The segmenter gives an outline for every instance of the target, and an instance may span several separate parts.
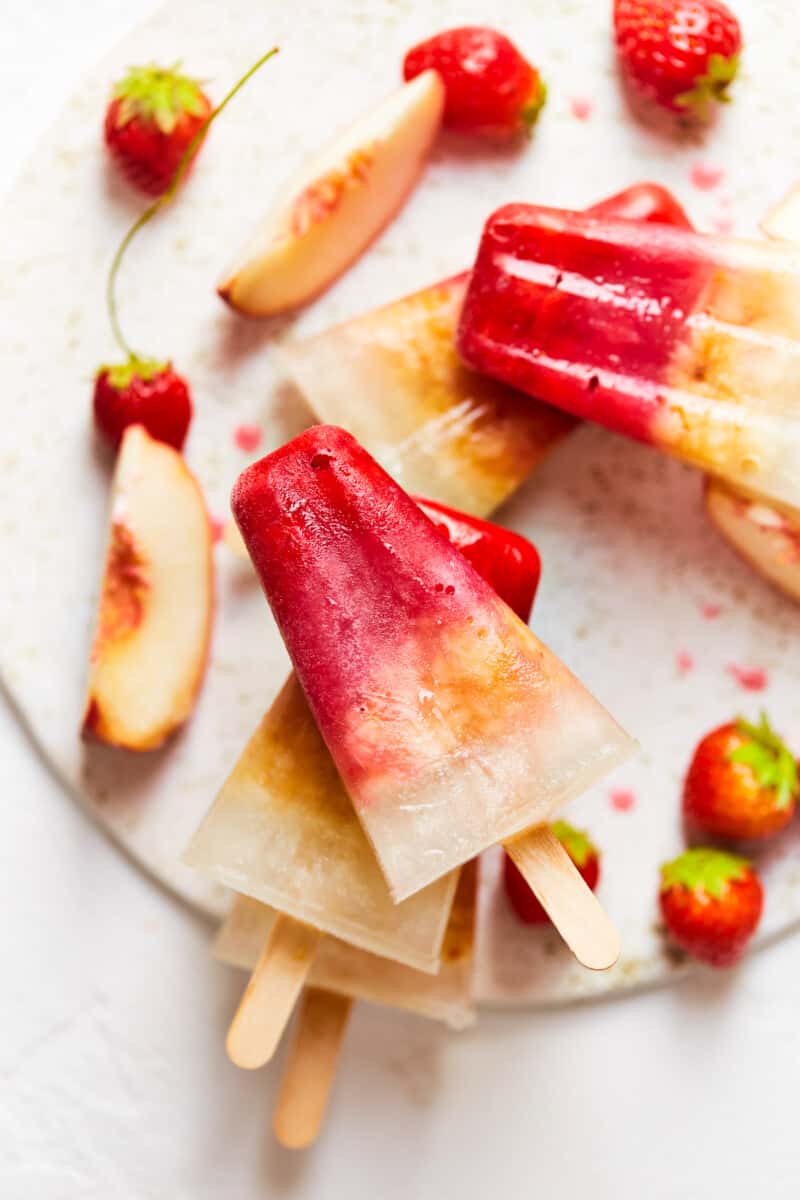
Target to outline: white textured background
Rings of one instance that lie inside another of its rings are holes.
[[[0,709],[0,904],[0,1197],[4,1200],[217,1200],[251,1200],[265,1196],[320,1200],[434,1200],[491,1196],[615,1200],[673,1200],[678,1197],[797,1197],[800,1168],[797,1133],[798,993],[800,942],[792,938],[758,956],[735,975],[694,980],[670,991],[560,1014],[485,1018],[475,1032],[456,1039],[427,1024],[361,1009],[348,1036],[334,1112],[320,1146],[303,1160],[277,1150],[266,1133],[273,1081],[269,1075],[245,1076],[226,1062],[221,1039],[239,982],[205,961],[207,928],[141,876],[93,828],[33,757],[6,709]],[[130,1],[0,0],[0,188],[7,189],[29,148],[81,75],[148,7]],[[13,396],[5,393],[4,418],[13,420]]]

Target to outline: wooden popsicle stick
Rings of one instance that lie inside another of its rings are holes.
[[[283,915],[278,914],[229,1028],[226,1043],[228,1056],[237,1066],[247,1069],[255,1069],[265,1064],[273,1055],[309,970],[321,935],[319,931]]]
[[[542,825],[505,844],[505,848],[576,959],[583,965],[593,970],[606,970],[617,961],[621,948],[618,932],[593,893],[583,879],[564,848],[547,825]]]
[[[312,987],[305,989],[294,1038],[285,1067],[273,1119],[273,1130],[278,1142],[290,1149],[302,1149],[313,1143],[317,1136],[325,1114],[335,1076],[338,1058],[353,1002],[351,998]]]

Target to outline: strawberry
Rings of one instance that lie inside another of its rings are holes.
[[[614,0],[613,18],[617,51],[626,78],[644,97],[673,112],[706,116],[713,101],[728,101],[728,88],[737,73],[742,42],[740,26],[735,16],[721,0]]]
[[[178,72],[177,68],[165,69],[150,65],[130,69],[127,75],[115,85],[106,113],[104,125],[105,142],[112,156],[131,184],[147,194],[159,196],[167,190],[185,153],[197,138],[186,172],[199,150],[204,136],[199,136],[212,111],[211,104],[198,82]]]
[[[600,875],[600,857],[599,852],[586,833],[576,829],[564,821],[555,821],[550,828],[564,847],[584,880],[592,891],[596,890]],[[550,919],[510,857],[506,854],[504,864],[504,880],[507,896],[518,918],[525,924],[549,924]]]
[[[772,730],[766,715],[762,714],[760,725],[753,725],[740,718],[709,733],[697,746],[684,784],[683,801],[684,816],[690,825],[711,835],[739,839],[766,838],[780,831],[791,821],[796,807],[798,788],[798,774],[796,760],[780,737]]]
[[[192,404],[188,383],[173,370],[171,363],[133,357],[123,364],[101,367],[96,376],[93,401],[95,422],[98,429],[114,448],[118,447],[125,429],[139,423],[155,438],[182,450],[192,416]]]
[[[545,102],[546,89],[537,70],[521,54],[509,39],[497,31],[482,27],[461,27],[441,33],[418,44],[406,53],[403,65],[403,76],[408,81],[428,69],[437,70],[445,86],[445,125],[461,133],[505,139],[531,131]]]
[[[669,938],[690,955],[716,967],[732,966],[740,957],[759,923],[763,906],[763,888],[757,875],[748,860],[714,849],[694,847],[662,867],[659,899],[661,911]]]

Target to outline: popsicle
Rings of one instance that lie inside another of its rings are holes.
[[[295,1148],[306,1146],[316,1137],[324,1115],[349,1014],[349,996],[360,995],[462,1024],[470,1019],[469,982],[474,911],[474,872],[468,864],[462,871],[444,939],[438,976],[426,975],[384,957],[376,957],[347,943],[326,939],[317,948],[311,972],[333,980],[337,993],[309,986],[302,1000],[274,1117],[275,1134],[284,1145]],[[540,574],[540,558],[532,545],[512,532],[432,503],[417,499],[420,509],[525,621],[529,617]],[[240,894],[218,940],[221,956],[254,968],[252,983],[266,977],[267,1020],[253,1024],[242,1039],[235,1033],[232,1053],[235,1062],[253,1063],[262,1058],[282,1028],[280,1012],[276,1021],[275,986],[286,997],[286,975],[302,982],[306,971],[275,971],[272,959],[276,923],[271,909]],[[590,939],[599,923],[601,939],[605,920],[603,912],[589,910],[567,874],[565,889],[570,914],[577,913],[581,935]],[[360,830],[353,808],[349,809],[350,824]],[[290,989],[284,1013],[287,1020],[293,997]],[[245,991],[245,1018],[250,1004]],[[278,935],[286,918],[277,922]],[[559,924],[558,904],[553,913]],[[302,939],[305,927],[297,927]],[[239,1012],[234,1024],[238,1032]]]
[[[292,674],[263,719],[189,845],[184,859],[220,883],[363,949],[428,972],[438,969],[440,947],[456,880],[441,881],[399,906],[394,904],[330,756],[314,722],[296,677]],[[516,534],[419,498],[416,502],[447,538],[521,617],[528,619],[540,574],[540,560],[533,544]]]
[[[529,617],[540,576],[540,560],[534,545],[515,533],[419,498],[416,504],[523,620]],[[271,901],[281,911],[289,911],[331,930],[336,920],[324,906],[325,892],[319,891],[319,911],[298,910],[295,895],[309,899],[308,871],[300,870],[299,888],[292,883],[289,893],[276,891],[271,858],[260,838],[255,851],[256,867],[248,881],[249,895],[239,894],[216,943],[222,959],[252,967],[269,934],[275,912],[254,896]],[[371,878],[379,870],[306,706],[302,712],[297,707],[278,729],[286,746],[301,730],[304,741],[314,735],[315,755],[297,754],[294,766],[298,778],[319,777],[320,793],[314,808],[318,819],[330,816],[329,844],[336,844],[336,825],[344,824],[361,851],[342,865],[341,891],[345,891],[346,871],[355,871],[356,884],[368,868]],[[350,975],[365,963],[371,981],[375,979],[377,961],[388,980],[408,978],[416,989],[429,995],[419,968],[439,967],[438,946],[435,960],[426,955],[410,960],[401,936],[411,938],[415,930],[399,926],[396,946],[383,939],[353,938],[349,924],[344,926],[345,941],[325,940],[326,952],[318,950],[311,972],[312,981],[320,981],[326,962],[336,959]],[[457,913],[462,913],[459,928],[464,927],[463,913],[470,891],[462,878],[450,912],[441,955],[443,965],[436,976],[428,975],[434,998],[443,996],[443,967],[454,960],[452,928]],[[225,803],[228,784],[201,828],[225,844],[230,813]],[[379,899],[389,905],[389,914],[403,914],[426,891],[398,906],[392,905],[384,881],[380,876]],[[264,747],[263,764],[274,783],[276,762],[287,752],[273,745]],[[285,811],[273,815],[272,842],[284,841]],[[305,851],[310,857],[312,847],[319,848],[320,838],[309,829]],[[285,687],[306,704],[294,675]],[[318,755],[327,759],[321,771],[311,769]],[[231,875],[214,870],[213,878],[230,883]],[[326,856],[326,872],[340,865]],[[251,853],[252,847],[236,846],[236,854]],[[367,952],[377,944],[384,957]],[[278,863],[278,879],[283,879],[284,863]],[[374,908],[366,906],[370,919],[374,919]],[[297,787],[297,779],[285,792]],[[295,790],[295,803],[301,802]]]
[[[246,994],[245,1012],[258,1013],[262,996],[272,1036],[266,1037],[266,1017],[241,1030],[235,1019],[229,1051],[239,1065],[254,1066],[267,1059],[278,1040],[318,946],[314,931],[324,930],[355,945],[422,970],[434,971],[439,967],[441,941],[456,879],[439,881],[399,906],[393,904],[378,866],[310,712],[296,677],[292,675],[258,728],[191,843],[185,858],[217,881],[275,907],[283,916],[264,943],[265,958],[258,976],[258,991]],[[418,503],[438,528],[525,620],[529,615],[540,573],[540,558],[531,543],[511,532],[420,499]],[[592,920],[584,918],[587,934],[591,934]]]
[[[459,324],[458,347],[468,365],[574,415],[594,420],[615,431],[650,444],[766,498],[793,505],[800,504],[800,249],[698,234],[669,227],[595,217],[559,209],[517,204],[499,209],[486,223]]]
[[[398,906],[393,903],[380,870],[311,713],[295,674],[289,677],[244,750],[185,852],[185,861],[215,881],[271,906],[296,921],[430,973],[438,968],[440,949],[456,880],[444,877]]]
[[[406,899],[496,842],[507,842],[524,872],[525,840],[512,841],[543,822],[629,755],[634,745],[613,719],[497,595],[368,453],[343,429],[318,425],[248,468],[236,481],[232,509],[316,720],[376,855],[395,901]]]
[[[272,1125],[279,1142],[291,1148],[304,1148],[316,1138],[325,1114],[353,1000],[361,999],[442,1021],[455,1029],[463,1029],[475,1021],[471,989],[476,907],[477,863],[473,861],[462,868],[442,949],[442,964],[438,974],[430,975],[374,955],[329,937],[322,939],[309,976],[284,1069]],[[247,897],[238,896],[216,938],[211,952],[222,962],[252,970],[276,917],[272,910]]]
[[[357,999],[399,1008],[444,1022],[456,1029],[464,1028],[475,1020],[470,990],[477,875],[477,864],[474,860],[462,868],[442,947],[441,966],[437,974],[419,971],[399,962],[375,955],[333,937],[325,937],[321,940],[308,977],[308,984]],[[275,919],[275,911],[251,898],[239,895],[213,941],[212,954],[222,962],[248,970],[254,967]]]
[[[407,491],[428,496],[464,511],[486,517],[503,502],[576,425],[573,418],[551,406],[534,403],[514,389],[469,369],[460,361],[455,346],[455,333],[468,281],[467,271],[302,341],[285,343],[281,352],[286,370],[321,421],[346,427]],[[642,182],[608,198],[588,211],[634,220],[663,222],[689,228],[688,218],[672,195],[659,185]]]

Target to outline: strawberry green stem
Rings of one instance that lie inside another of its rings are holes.
[[[184,152],[167,190],[146,209],[128,230],[117,249],[110,267],[106,290],[106,301],[112,333],[121,350],[131,360],[142,357],[133,350],[123,333],[119,317],[116,290],[117,279],[122,261],[129,246],[137,234],[161,209],[171,202],[189,168],[193,156],[209,127],[257,71],[271,58],[278,53],[279,48],[275,46],[258,59],[228,92],[199,128]]]

